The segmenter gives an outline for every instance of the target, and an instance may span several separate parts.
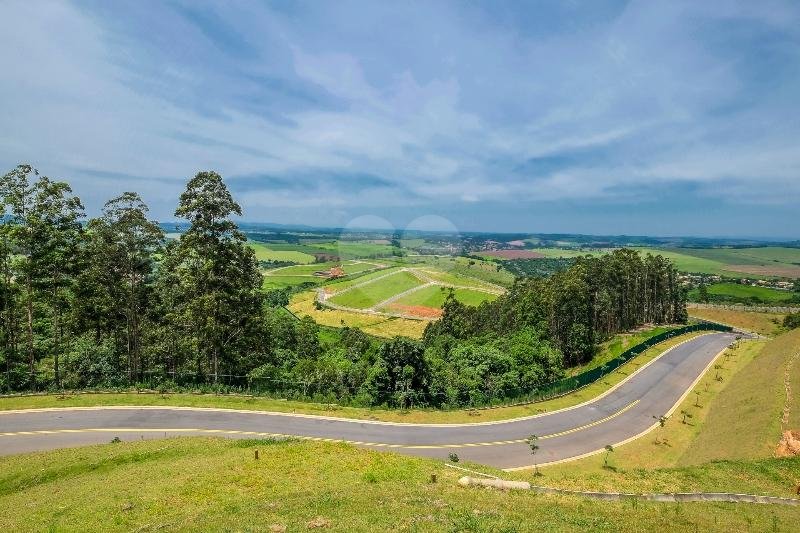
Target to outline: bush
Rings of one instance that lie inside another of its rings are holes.
[[[783,326],[788,329],[794,329],[800,327],[800,312],[790,314],[785,317],[783,321]]]

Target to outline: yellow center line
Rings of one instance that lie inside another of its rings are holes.
[[[276,438],[293,438],[320,442],[345,443],[362,446],[411,449],[439,449],[494,446],[526,443],[526,439],[507,440],[471,443],[441,444],[411,445],[401,444],[379,443],[320,437],[264,432],[237,430],[190,428],[87,428],[83,429],[69,429],[35,430],[11,432],[0,432],[0,437],[47,435],[64,434],[96,433],[192,433],[224,435],[245,435]],[[550,439],[570,434],[593,427],[606,422],[620,415],[638,404],[640,400],[636,400],[618,411],[606,417],[578,427],[556,433],[538,436],[539,439]]]

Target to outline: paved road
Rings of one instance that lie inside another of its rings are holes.
[[[453,451],[462,458],[502,468],[525,467],[533,463],[525,438],[532,433],[540,437],[536,459],[539,464],[572,458],[601,449],[607,444],[616,444],[642,433],[654,424],[653,417],[666,414],[676,404],[714,359],[734,338],[734,334],[714,333],[694,338],[666,352],[652,363],[645,366],[607,394],[580,406],[543,415],[499,422],[425,425],[346,420],[328,417],[219,409],[152,407],[63,408],[5,412],[0,412],[0,455],[110,441],[115,435],[125,440],[181,435],[217,435],[242,438],[275,434],[348,441],[361,446],[393,450],[403,453],[445,458]]]

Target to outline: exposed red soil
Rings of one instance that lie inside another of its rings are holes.
[[[784,431],[780,442],[777,447],[776,452],[776,457],[788,457],[800,455],[800,431]]]
[[[442,316],[442,309],[424,306],[418,306],[397,304],[393,304],[388,307],[394,310],[407,314],[427,318],[438,318]]]
[[[493,251],[487,251],[481,252],[482,255],[501,258],[504,259],[537,259],[546,257],[542,254],[532,250],[497,250]]]

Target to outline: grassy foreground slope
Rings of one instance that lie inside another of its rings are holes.
[[[0,529],[7,531],[63,530],[146,531],[296,531],[320,528],[338,531],[639,531],[658,528],[671,531],[791,531],[796,524],[797,509],[788,507],[697,503],[669,504],[618,502],[599,503],[570,496],[544,496],[525,491],[503,492],[457,486],[456,479],[463,474],[445,467],[441,462],[358,449],[345,445],[288,441],[235,441],[201,438],[186,438],[113,444],[0,458]],[[749,492],[766,487],[777,489],[775,480],[800,465],[798,461],[767,461],[750,465],[746,482],[732,475],[726,465],[709,465],[703,468],[671,470],[666,474],[685,490],[731,490]],[[642,479],[639,488],[647,492],[658,484]],[[437,474],[437,483],[430,483],[430,474]],[[261,458],[253,459],[257,448]]]

